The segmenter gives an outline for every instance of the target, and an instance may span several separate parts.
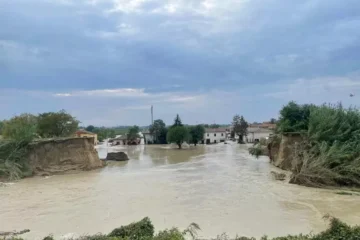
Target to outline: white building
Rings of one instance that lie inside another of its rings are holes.
[[[205,129],[204,140],[201,142],[204,144],[212,144],[217,143],[224,142],[227,140],[227,136],[228,134],[227,129],[223,128],[217,128],[215,129]]]
[[[249,127],[247,131],[248,132],[245,140],[249,143],[254,143],[252,142],[258,141],[262,138],[263,138],[267,139],[272,133],[273,135],[273,130],[265,128],[255,127]]]
[[[155,140],[153,135],[148,131],[145,131],[141,134],[143,134],[144,142],[144,144],[150,144],[154,143],[154,139]]]

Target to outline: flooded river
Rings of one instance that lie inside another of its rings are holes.
[[[50,233],[59,236],[73,233],[80,234],[103,232],[109,232],[114,228],[149,216],[158,230],[175,226],[185,229],[191,221],[198,223],[202,229],[199,236],[204,237],[215,236],[224,232],[231,236],[240,235],[259,237],[264,234],[271,236],[300,233],[317,232],[324,229],[326,225],[322,217],[326,212],[340,218],[351,224],[360,223],[360,197],[336,195],[334,191],[307,188],[273,180],[269,171],[274,170],[267,158],[256,159],[248,155],[245,146],[220,144],[209,146],[199,146],[194,149],[182,150],[170,149],[164,146],[140,146],[119,148],[128,153],[131,159],[127,162],[113,163],[103,169],[71,175],[24,179],[8,187],[0,188],[0,231],[31,229],[30,233],[24,236],[30,239],[39,239]],[[99,154],[104,158],[108,149],[99,147]]]

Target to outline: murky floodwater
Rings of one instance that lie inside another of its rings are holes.
[[[157,230],[177,226],[184,229],[191,222],[197,222],[202,228],[201,237],[215,236],[224,232],[233,235],[259,236],[266,234],[273,236],[286,234],[316,232],[326,228],[322,217],[326,212],[338,217],[351,224],[360,223],[360,197],[336,195],[333,191],[307,188],[272,180],[270,172],[273,168],[266,158],[255,159],[248,154],[244,145],[222,145],[199,146],[195,149],[184,150],[168,149],[163,146],[143,146],[119,148],[128,152],[131,160],[125,163],[112,163],[104,169],[79,174],[27,179],[5,188],[0,188],[0,231],[30,228],[31,232],[25,236],[31,239],[39,239],[50,233],[59,236],[70,233],[83,234],[87,233],[108,232],[118,226],[149,216],[153,222]],[[104,157],[108,150],[99,148],[99,154]]]

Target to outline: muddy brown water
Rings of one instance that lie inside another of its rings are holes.
[[[195,149],[181,150],[171,149],[167,146],[139,146],[118,148],[129,153],[131,160],[127,162],[112,163],[103,169],[78,174],[55,176],[44,178],[40,177],[25,179],[7,187],[0,188],[0,231],[31,229],[30,233],[23,235],[29,239],[40,239],[50,233],[55,237],[109,232],[114,228],[149,216],[158,230],[174,226],[185,228],[191,222],[197,222],[202,229],[199,237],[214,237],[224,232],[231,236],[240,235],[260,237],[264,234],[271,236],[322,231],[327,225],[322,218],[327,212],[351,224],[360,223],[360,197],[337,195],[334,191],[302,187],[273,180],[270,171],[275,170],[266,157],[255,159],[248,154],[245,146],[220,144],[209,146],[199,146]],[[101,157],[105,156],[107,151],[115,151],[100,147],[98,150]]]

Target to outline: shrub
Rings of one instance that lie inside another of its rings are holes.
[[[26,157],[28,150],[28,142],[24,141],[18,141],[12,140],[10,141],[4,141],[0,142],[0,177],[4,177],[10,180],[15,180],[31,175]]]
[[[83,236],[79,238],[73,240],[130,240],[130,238],[126,237],[125,238],[117,237],[111,237],[107,235],[99,234],[94,234],[96,235],[87,236]]]
[[[52,235],[48,235],[50,236],[46,236],[45,238],[42,239],[45,240],[54,240],[54,237]]]
[[[108,236],[111,237],[119,237],[124,238],[128,237],[132,240],[140,240],[149,239],[153,238],[154,234],[154,227],[149,218],[147,217],[138,222],[132,223],[126,226],[122,226],[119,228],[114,229]]]
[[[355,108],[344,109],[341,104],[335,105],[323,105],[319,106],[309,105],[298,105],[292,102],[290,103],[281,110],[281,117],[277,127],[280,132],[293,131],[302,131],[304,140],[300,145],[296,146],[294,150],[293,167],[293,176],[291,182],[304,185],[318,187],[331,185],[332,186],[342,185],[360,187],[360,112]]]
[[[256,157],[257,159],[260,156],[267,156],[269,155],[269,151],[267,147],[259,144],[258,144],[253,147],[251,147],[247,150],[250,152],[248,153]]]
[[[249,148],[249,154],[250,154],[256,157],[257,158],[262,155],[262,150],[260,146],[256,145],[256,146]]]
[[[181,233],[177,228],[173,228],[169,230],[160,231],[153,239],[154,240],[185,240],[183,233]]]
[[[260,138],[259,143],[260,145],[265,146],[267,145],[267,142],[266,138]]]

